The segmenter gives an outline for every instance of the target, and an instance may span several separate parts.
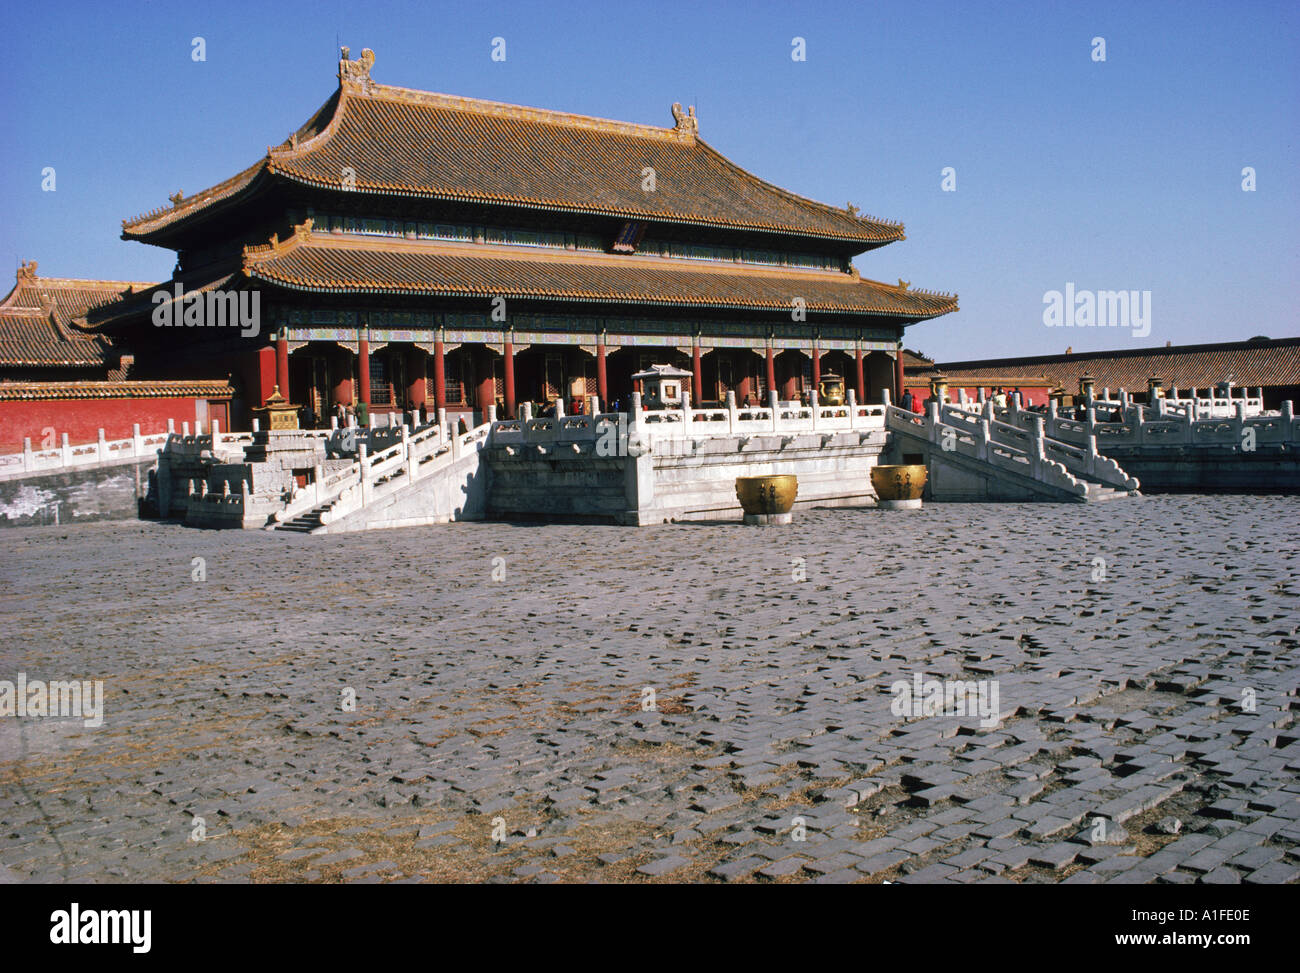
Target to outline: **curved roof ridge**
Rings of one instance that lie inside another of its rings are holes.
[[[158,207],[132,219],[122,219],[123,234],[138,235],[148,231],[140,227],[163,217],[175,217],[186,211],[212,204],[232,195],[251,183],[267,164],[270,152],[265,156],[261,157],[252,165],[216,185],[185,198],[179,192],[171,198],[171,205]]]
[[[638,123],[467,96],[461,96],[383,84],[371,84],[368,97],[411,104],[423,105],[496,117],[510,117],[568,128],[582,128],[661,140],[679,141],[694,138],[679,127],[664,127],[643,123]]]
[[[721,163],[746,178],[753,180],[768,190],[800,204],[821,209],[828,214],[843,218],[847,215],[867,224],[873,224],[897,229],[899,233],[898,239],[905,239],[904,224],[900,222],[858,213],[847,208],[839,208],[795,193],[762,179],[724,155],[704,140],[697,138],[697,143],[706,151],[710,153]]]

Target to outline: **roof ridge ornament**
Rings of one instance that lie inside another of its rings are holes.
[[[19,282],[35,280],[37,276],[37,261],[22,261],[16,273],[16,282]]]
[[[698,137],[698,122],[695,112],[695,106],[689,106],[688,111],[683,111],[681,103],[674,103],[671,110],[675,121],[674,131],[680,139],[693,140]]]
[[[184,199],[183,191],[179,190],[177,192],[168,196],[168,198],[174,208],[179,207]]]
[[[374,52],[368,48],[363,49],[360,58],[353,61],[350,57],[350,48],[343,45],[340,49],[339,76],[340,85],[346,87],[355,87],[365,94],[370,94],[372,82],[370,72],[375,60]]]

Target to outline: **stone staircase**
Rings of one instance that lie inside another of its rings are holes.
[[[459,480],[476,471],[478,452],[486,442],[492,425],[491,421],[465,433],[452,433],[438,422],[413,430],[398,426],[396,442],[372,455],[362,443],[356,461],[311,485],[273,515],[266,529],[294,533],[333,533],[377,527],[443,522],[465,516],[472,503],[455,504],[453,495],[462,490]]]
[[[1099,502],[1137,495],[1140,484],[1113,460],[1099,453],[1094,436],[1079,444],[1049,437],[1045,431],[1045,416],[1013,408],[997,411],[990,401],[979,403],[941,404],[931,401],[928,414],[918,415],[889,405],[885,424],[891,436],[890,458],[903,461],[919,456],[928,468],[927,498],[938,501],[1000,501],[1041,500],[1063,502]]]

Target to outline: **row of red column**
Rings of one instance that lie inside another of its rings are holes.
[[[443,339],[437,338],[434,343],[434,406],[438,411],[446,408],[445,354]],[[506,417],[514,418],[516,409],[513,342],[506,340],[504,344],[504,376]],[[289,398],[288,349],[287,335],[282,330],[277,337],[275,359],[275,382],[284,398]],[[359,385],[359,401],[370,404],[369,341],[364,336],[359,339],[358,359]],[[609,402],[605,344],[603,340],[597,343],[596,367],[598,396],[602,404]],[[692,391],[694,402],[703,401],[701,349],[696,343],[692,348]],[[408,388],[408,396],[414,407],[423,408],[426,403],[426,388],[423,377],[412,378]],[[855,357],[855,386],[858,400],[862,401],[866,395],[862,349],[857,349]],[[776,389],[775,350],[770,344],[766,350],[766,376],[768,389]],[[495,384],[490,374],[479,383],[479,402],[492,402],[495,397]],[[815,344],[813,350],[812,380],[814,388],[820,387],[821,379],[821,353]],[[896,357],[895,387],[894,391],[895,401],[900,400],[903,383],[903,363],[901,352]],[[795,397],[796,380],[791,376],[786,382],[781,394],[787,399]]]

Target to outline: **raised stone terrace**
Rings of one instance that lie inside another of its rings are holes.
[[[1300,554],[1278,529],[1299,519],[1300,500],[1279,498],[1150,497],[1115,505],[934,505],[910,514],[848,509],[798,512],[794,527],[767,530],[730,524],[622,527],[462,524],[327,536],[201,531],[157,523],[34,529],[1,534],[0,679],[103,679],[106,721],[96,730],[70,719],[0,717],[0,879],[24,881],[347,881],[1166,882],[1290,882],[1300,877],[1300,736],[1295,726],[1300,669]],[[893,683],[916,679],[998,682],[994,726],[975,716],[895,714]]]

